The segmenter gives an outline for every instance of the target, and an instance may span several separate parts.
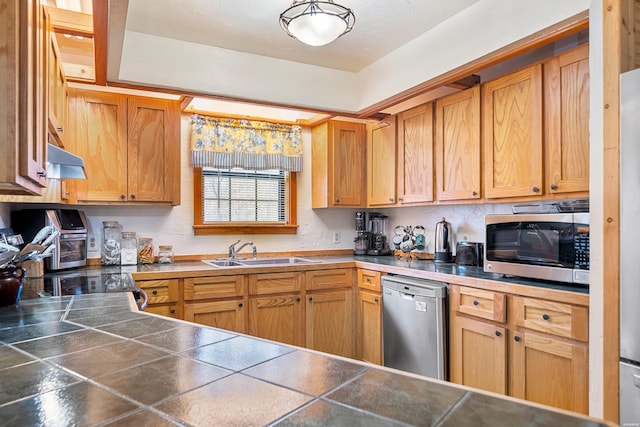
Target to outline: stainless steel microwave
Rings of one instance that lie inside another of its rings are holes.
[[[589,212],[574,213],[485,215],[485,246],[484,271],[537,279],[589,285]]]

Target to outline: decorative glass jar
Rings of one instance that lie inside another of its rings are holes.
[[[137,264],[137,257],[138,253],[136,233],[134,232],[122,232],[121,239],[121,265],[133,265]]]
[[[144,238],[140,237],[138,240],[138,264],[151,264],[154,262],[153,245],[153,238]]]
[[[158,263],[164,264],[168,264],[173,263],[174,253],[173,255],[173,250],[171,245],[160,245],[159,248],[158,259]]]
[[[101,251],[101,260],[103,265],[116,265],[120,264],[121,242],[121,235],[120,226],[117,221],[103,221],[103,235]]]

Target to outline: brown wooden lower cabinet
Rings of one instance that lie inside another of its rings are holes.
[[[247,333],[254,336],[298,346],[304,346],[302,322],[303,318],[303,305],[301,301],[301,297],[299,293],[293,294],[285,294],[261,296],[251,296],[249,299],[249,317]]]
[[[485,321],[454,315],[452,317],[450,344],[450,381],[457,383],[489,391],[503,394],[507,394],[507,349],[505,328]]]
[[[453,382],[481,389],[504,394],[534,402],[582,413],[588,413],[588,307],[542,299],[496,293],[486,301],[500,301],[502,308],[478,313],[482,318],[470,314],[469,306],[481,305],[478,299],[465,297],[473,293],[466,287],[451,285],[450,348],[450,378]],[[508,306],[508,315],[500,312]],[[503,318],[504,322],[486,319]]]
[[[306,309],[306,346],[312,349],[351,358],[355,357],[354,344],[353,310],[352,289],[347,289],[316,292],[312,294],[307,294]]]
[[[246,333],[245,322],[245,311],[243,298],[229,300],[200,302],[185,302],[184,307],[184,320],[190,321],[196,323],[223,329],[240,333]]]
[[[168,317],[176,318],[176,319],[180,318],[178,309],[176,304],[172,304],[168,305],[152,305],[148,306],[145,310],[147,312],[156,314]]]
[[[382,365],[383,361],[382,346],[382,298],[379,293],[362,290],[358,290],[358,310],[357,333],[357,348],[356,357],[367,362]]]

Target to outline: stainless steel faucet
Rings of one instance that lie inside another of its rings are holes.
[[[244,247],[249,245],[252,246],[253,250],[253,259],[257,258],[257,249],[253,244],[253,242],[246,242],[243,244],[238,248],[234,247],[239,243],[240,243],[240,240],[236,241],[236,242],[229,246],[229,258],[231,259],[235,259],[236,254],[241,251]]]

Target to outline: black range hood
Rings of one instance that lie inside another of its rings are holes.
[[[84,167],[84,163],[83,159],[48,142],[47,147],[47,178],[58,179],[86,179],[86,175]]]

